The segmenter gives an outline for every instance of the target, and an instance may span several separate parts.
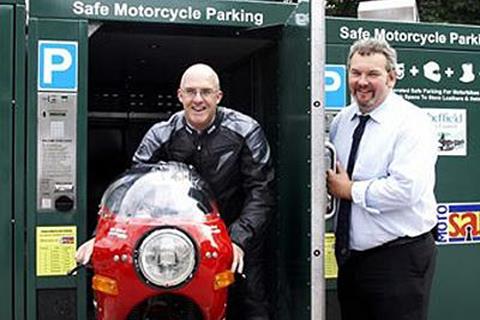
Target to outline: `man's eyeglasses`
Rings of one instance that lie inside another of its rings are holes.
[[[214,95],[214,94],[218,91],[213,89],[207,88],[198,89],[194,88],[185,88],[187,89],[182,89],[182,92],[187,96],[190,98],[192,98],[196,97],[198,93],[199,93],[202,98],[208,98]]]

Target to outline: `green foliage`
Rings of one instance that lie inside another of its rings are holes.
[[[473,24],[480,25],[480,0],[417,0],[417,7],[419,11],[420,19],[423,22],[439,22],[461,24]],[[326,11],[327,15],[331,16],[356,17],[359,0],[327,0]]]
[[[361,0],[354,0],[350,1],[346,0],[326,0],[326,14],[329,16],[352,17],[357,17],[357,12],[358,4]]]
[[[417,6],[419,10],[421,21],[432,22],[442,22],[466,24],[480,24],[480,1],[476,0],[458,0],[454,1],[446,0],[417,0]]]

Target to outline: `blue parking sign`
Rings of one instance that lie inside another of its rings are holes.
[[[40,40],[38,47],[38,91],[77,91],[78,83],[78,43],[73,41],[50,41]]]
[[[345,65],[339,65],[327,64],[325,67],[325,91],[326,109],[340,109],[346,106],[346,69]]]

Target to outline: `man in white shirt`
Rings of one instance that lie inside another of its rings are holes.
[[[343,320],[358,319],[371,320],[420,320],[427,319],[429,297],[435,265],[436,249],[432,233],[436,223],[436,200],[433,192],[435,181],[435,166],[437,158],[437,148],[434,128],[428,116],[419,108],[394,93],[392,89],[396,81],[396,53],[385,40],[370,39],[358,41],[352,45],[348,60],[348,81],[353,103],[338,114],[331,125],[330,138],[336,148],[339,160],[336,173],[329,169],[327,175],[329,193],[342,200],[337,214],[336,237],[336,253],[339,270],[337,286]]]

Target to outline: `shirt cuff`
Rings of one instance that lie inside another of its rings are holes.
[[[354,203],[359,206],[363,209],[372,214],[380,214],[380,210],[373,208],[367,206],[367,193],[370,186],[373,181],[374,180],[367,180],[365,181],[357,181],[353,182],[351,191],[352,201]]]

